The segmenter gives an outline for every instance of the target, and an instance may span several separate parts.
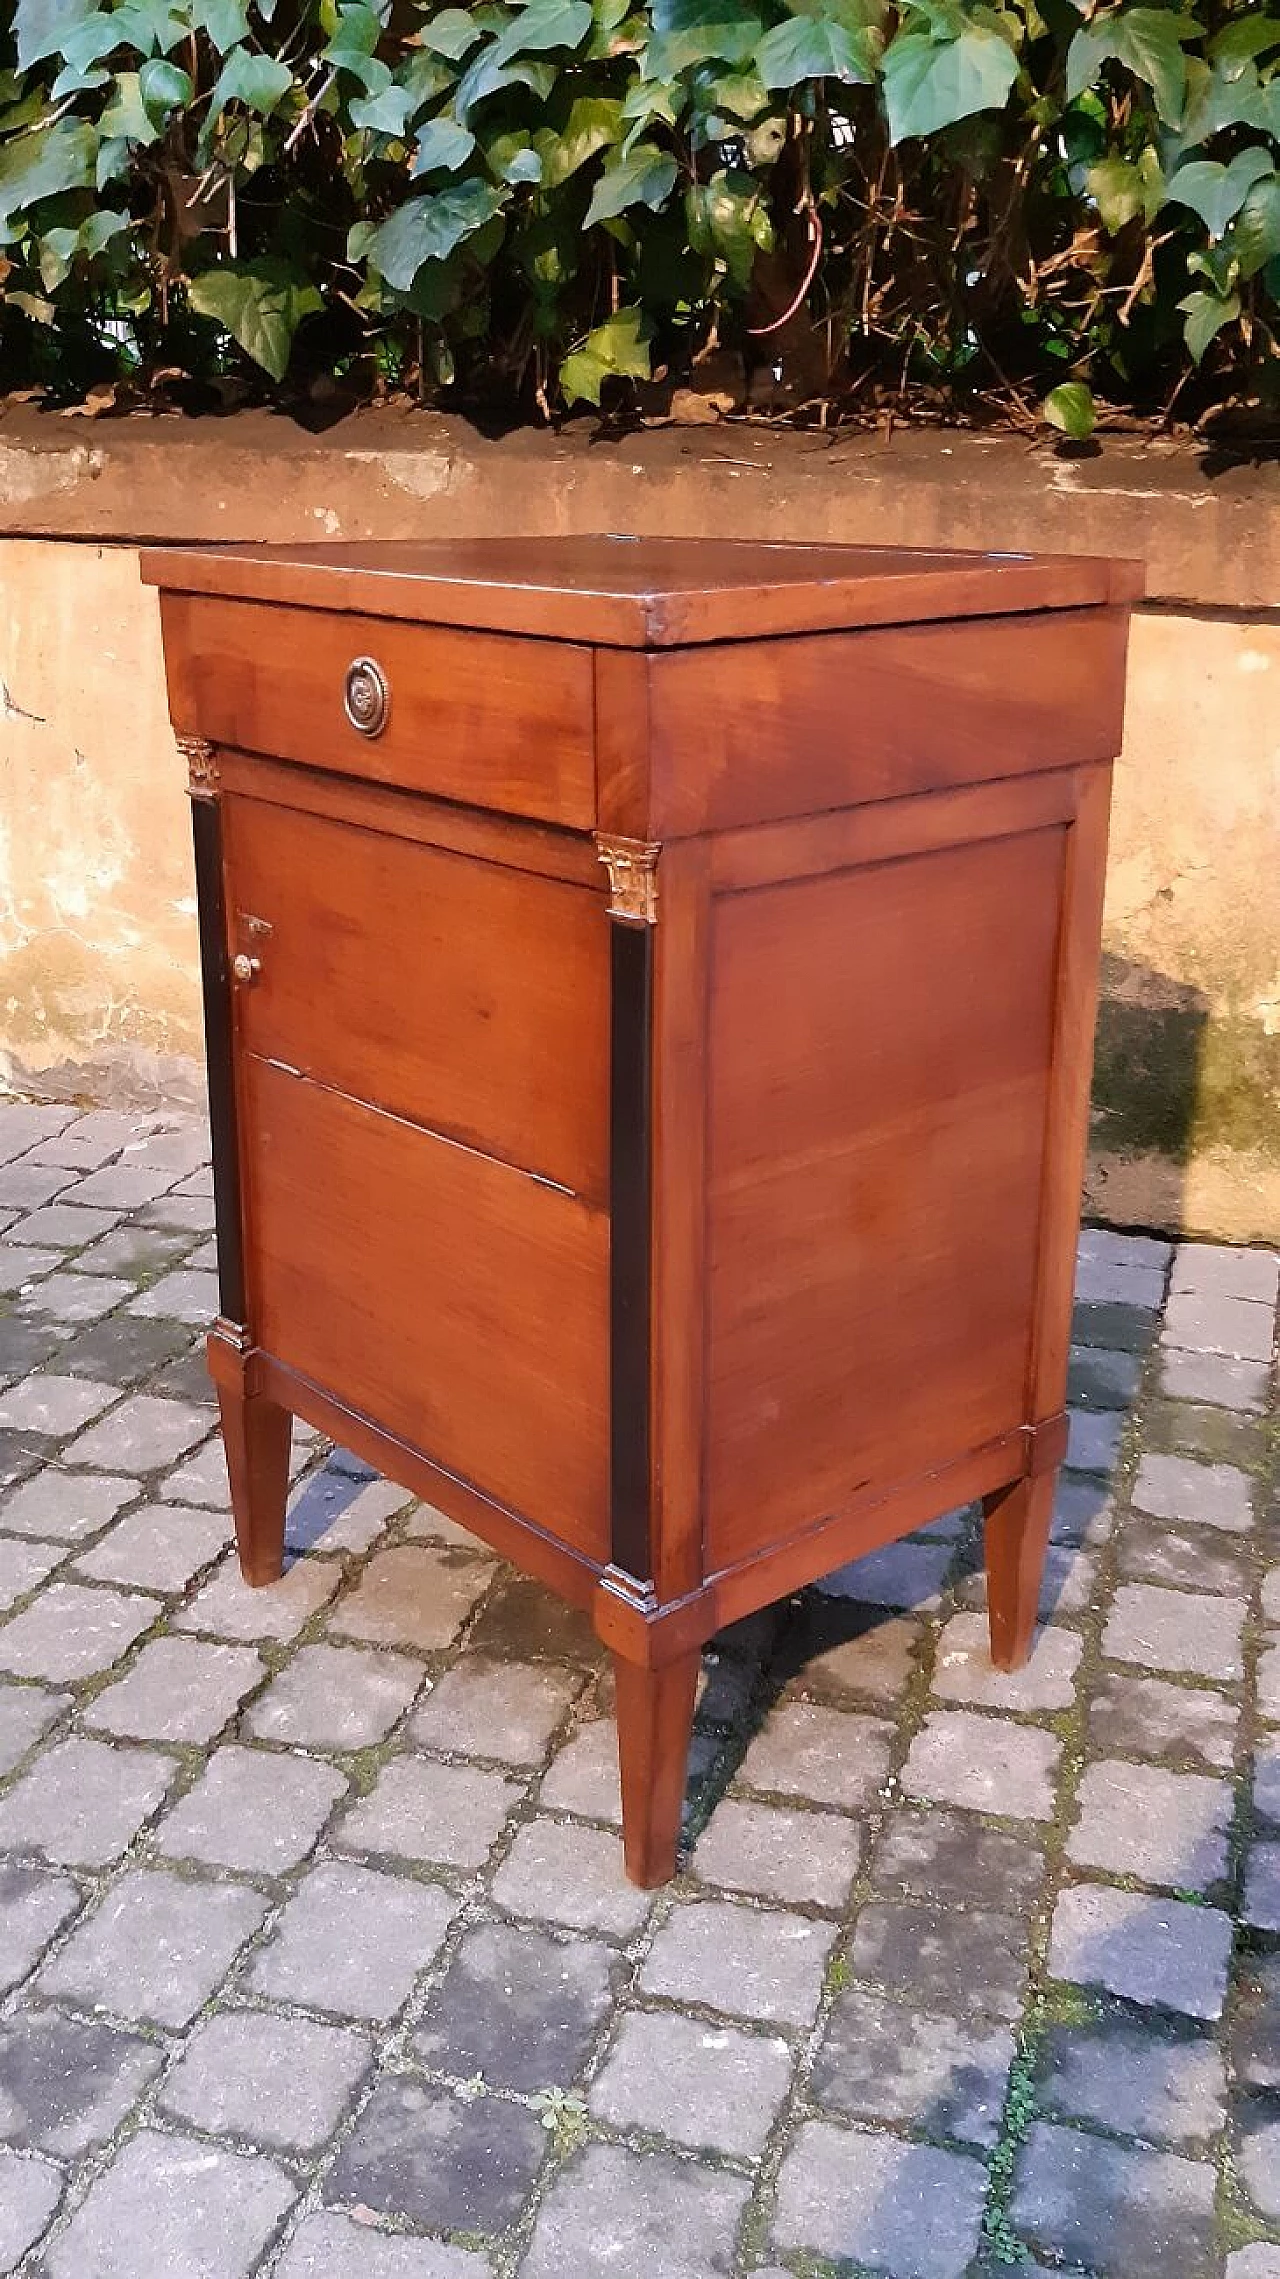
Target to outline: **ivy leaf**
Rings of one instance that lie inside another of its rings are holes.
[[[1186,91],[1187,71],[1184,43],[1198,40],[1203,28],[1192,18],[1179,16],[1171,10],[1137,6],[1081,28],[1074,36],[1067,54],[1066,79],[1068,99],[1073,100],[1095,84],[1104,63],[1114,59],[1152,88],[1160,118],[1175,126],[1180,118]]]
[[[1231,230],[1231,246],[1238,260],[1241,276],[1247,279],[1258,274],[1280,255],[1280,174],[1274,173],[1268,179],[1258,181],[1250,190]]]
[[[850,29],[839,22],[798,14],[768,31],[756,52],[756,67],[766,89],[786,89],[806,80],[836,78],[852,83],[871,84],[875,75],[876,45],[866,28]]]
[[[1196,290],[1176,304],[1186,318],[1184,335],[1187,347],[1196,364],[1200,364],[1208,348],[1220,330],[1240,316],[1241,306],[1239,294],[1233,291],[1224,296]]]
[[[1280,47],[1280,19],[1259,12],[1228,23],[1209,43],[1208,52],[1216,64],[1219,60],[1229,66],[1244,59],[1254,59]]]
[[[742,289],[749,283],[757,251],[771,249],[774,242],[773,226],[757,179],[741,170],[727,170],[715,176],[709,184],[693,186],[685,201],[689,240],[695,251],[720,261],[733,282]]]
[[[585,218],[584,227],[618,215],[636,205],[657,208],[663,204],[673,189],[678,175],[676,160],[653,144],[641,142],[602,176],[595,188]]]
[[[496,56],[491,47],[478,55],[468,67],[457,87],[454,100],[454,109],[459,120],[465,122],[473,108],[491,95],[516,85],[528,86],[538,100],[545,102],[554,88],[558,74],[555,66],[530,57],[506,62]]]
[[[419,99],[410,88],[392,83],[376,94],[353,97],[347,109],[352,126],[358,130],[378,133],[399,140],[406,140],[410,121],[419,107]]]
[[[490,52],[503,63],[517,55],[578,46],[593,27],[593,12],[588,0],[524,0]]]
[[[426,122],[418,134],[411,171],[416,176],[437,170],[458,171],[475,149],[475,136],[447,115]]]
[[[37,132],[0,144],[0,242],[11,242],[16,233],[13,222],[40,199],[92,185],[97,138],[94,129],[87,122],[64,120]]]
[[[323,305],[319,291],[280,261],[265,260],[247,265],[227,265],[211,269],[190,280],[187,294],[196,313],[215,319],[274,380],[284,379],[297,327],[305,316],[319,311]]]
[[[1165,195],[1165,185],[1155,150],[1148,145],[1136,164],[1112,154],[1087,169],[1085,180],[1105,228],[1112,237],[1140,216],[1149,223]]]
[[[470,12],[462,8],[448,7],[422,25],[417,35],[422,45],[433,52],[454,61],[460,60],[482,35],[481,27],[475,23]]]
[[[220,55],[224,55],[247,39],[249,31],[249,0],[201,0],[200,14],[201,26]]]
[[[262,118],[269,116],[294,84],[289,68],[272,57],[256,53],[246,47],[237,47],[228,55],[210,97],[206,126],[212,125],[230,102],[237,101]]]
[[[1170,140],[1170,160],[1206,141],[1227,128],[1245,126],[1264,133],[1267,129],[1266,99],[1254,65],[1249,61],[1232,66],[1217,60],[1211,72],[1199,58],[1188,59],[1186,96],[1177,133]]]
[[[530,144],[527,134],[521,131],[514,131],[496,137],[484,146],[484,156],[487,167],[503,182],[513,185],[542,183],[543,165],[539,152]]]
[[[1047,422],[1073,441],[1087,440],[1093,433],[1096,423],[1096,409],[1090,388],[1085,383],[1072,381],[1059,384],[1044,399],[1040,407],[1042,415]]]
[[[765,25],[756,9],[734,4],[734,0],[653,0],[652,13],[654,36],[646,61],[646,75],[656,79],[673,77],[707,61],[746,64],[764,35]]]
[[[333,35],[322,52],[323,58],[333,70],[344,71],[361,82],[367,95],[374,95],[385,90],[392,80],[389,68],[375,53],[384,26],[372,8],[358,4],[341,6],[338,10],[337,23]]]
[[[622,105],[615,97],[581,96],[572,101],[564,127],[559,130],[548,128],[538,130],[533,137],[533,146],[542,161],[542,182],[545,189],[558,188],[601,150],[614,145],[620,138],[622,130]]]
[[[1017,59],[1004,36],[984,25],[967,21],[956,38],[935,39],[916,29],[898,33],[885,52],[883,72],[891,141],[894,145],[911,136],[927,136],[979,111],[1002,108],[1017,76]]]
[[[639,306],[620,309],[614,316],[588,334],[580,346],[564,359],[560,368],[560,383],[567,402],[588,401],[599,407],[603,382],[612,377],[650,378],[651,371],[650,350],[651,326]]]
[[[1273,172],[1270,154],[1256,146],[1239,153],[1226,165],[1213,161],[1196,161],[1181,167],[1167,185],[1166,202],[1187,205],[1202,219],[1212,239],[1219,240],[1255,183]]]
[[[143,64],[139,73],[139,93],[145,112],[157,126],[162,126],[172,110],[185,107],[193,100],[194,88],[189,73],[166,59],[153,58]]]
[[[379,227],[369,247],[369,260],[389,286],[407,294],[425,261],[446,259],[461,242],[498,213],[506,202],[504,192],[473,177],[434,194],[415,197],[394,211]]]
[[[78,228],[59,228],[46,232],[40,242],[38,263],[42,281],[47,292],[53,292],[70,271],[77,255],[91,259],[116,237],[129,231],[133,225],[128,214],[98,207]]]
[[[65,54],[68,38],[75,28],[97,14],[97,0],[17,0],[13,23],[18,71],[24,72],[34,64],[52,56]]]

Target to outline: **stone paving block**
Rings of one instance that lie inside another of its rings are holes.
[[[1247,1596],[1253,1580],[1250,1547],[1246,1539],[1188,1523],[1156,1521],[1134,1512],[1126,1520],[1118,1540],[1118,1572],[1127,1579],[1149,1580],[1166,1587],[1206,1591],[1223,1595]]]
[[[1230,1681],[1242,1676],[1241,1635],[1248,1608],[1241,1598],[1169,1590],[1150,1585],[1131,1583],[1119,1586],[1103,1634],[1103,1653],[1115,1660],[1167,1671]]]
[[[353,1593],[343,1599],[330,1619],[331,1633],[371,1643],[409,1646],[421,1652],[448,1647],[493,1579],[493,1565],[435,1547],[414,1545],[394,1548],[374,1554]]]
[[[248,2008],[215,2013],[197,2028],[159,2094],[163,2111],[210,2134],[228,2134],[271,2149],[300,2153],[314,2152],[332,2136],[350,2106],[372,2062],[372,2043],[358,2030]]]
[[[72,1705],[73,1697],[33,1686],[0,1683],[0,1778],[14,1770],[29,1750]],[[0,1551],[0,1569],[3,1565],[3,1555]]]
[[[0,1313],[0,1378],[10,1380],[42,1366],[56,1354],[59,1358],[59,1367],[67,1367],[66,1352],[67,1333],[59,1326],[49,1323],[37,1324],[14,1315]]]
[[[553,1736],[582,1689],[581,1673],[547,1664],[506,1664],[469,1654],[445,1671],[419,1703],[409,1727],[411,1739],[427,1748],[524,1766],[540,1764]]]
[[[922,1631],[916,1621],[810,1591],[794,1607],[775,1651],[774,1666],[789,1696],[839,1702],[861,1695],[880,1705],[895,1706],[911,1680]]]
[[[341,1581],[341,1572],[333,1563],[303,1558],[287,1567],[281,1579],[265,1587],[249,1587],[242,1578],[234,1550],[204,1584],[189,1605],[173,1616],[174,1627],[247,1642],[268,1640],[283,1644],[293,1640],[319,1610],[331,1600]]]
[[[79,1887],[67,1876],[0,1860],[0,1995],[7,1993],[29,1975],[59,1930],[74,1916],[82,1902]]]
[[[1228,1836],[1234,1808],[1234,1794],[1229,1781],[1119,1761],[1101,1761],[1085,1766],[1077,1797],[1078,1815],[1067,1844],[1067,1855],[1078,1864],[1101,1867],[1118,1876],[1134,1876],[1145,1882],[1201,1891],[1226,1873]]]
[[[912,1743],[901,1777],[904,1791],[918,1798],[1016,1818],[1049,1819],[1053,1811],[1053,1788],[1061,1755],[1061,1743],[1052,1734],[963,1710],[929,1713]]]
[[[1241,2119],[1237,2160],[1238,2170],[1253,2201],[1264,2218],[1273,2223],[1280,2221],[1280,2115],[1273,2100],[1245,2106]]]
[[[326,2179],[326,2198],[355,2204],[435,2230],[488,2234],[503,2232],[519,2213],[548,2149],[547,2136],[534,2115],[523,2108],[487,2097],[463,2102],[451,2093],[401,2076],[382,2076]]]
[[[613,1999],[620,1970],[616,1951],[598,1942],[580,1938],[555,1940],[542,1931],[500,1923],[481,1923],[466,1934],[441,1983],[432,1992],[411,2046],[425,2066],[468,2082],[480,2074],[490,2087],[529,2094],[551,2086],[567,2087],[581,2072]]]
[[[476,1766],[443,1764],[427,1758],[403,1757],[392,1760],[379,1772],[373,1791],[346,1812],[335,1833],[335,1841],[347,1848],[473,1870],[484,1866],[514,1805],[524,1793],[524,1784]]]
[[[1280,1564],[1270,1568],[1264,1578],[1261,1592],[1263,1620],[1270,1626],[1280,1627]]]
[[[770,1793],[793,1795],[855,1811],[865,1806],[887,1774],[892,1730],[886,1723],[851,1712],[805,1702],[787,1702],[775,1708],[748,1747],[737,1775],[744,1786]]]
[[[1257,1954],[1247,1957],[1241,1976],[1233,2045],[1234,2065],[1242,2081],[1253,2087],[1271,2091],[1280,2090],[1280,1949],[1264,1955]]]
[[[1257,1686],[1259,1710],[1262,1716],[1270,1722],[1280,1722],[1280,1646],[1268,1645],[1259,1657]]]
[[[224,1450],[220,1434],[214,1433],[192,1457],[169,1473],[160,1483],[159,1493],[165,1500],[210,1507],[230,1512],[229,1484]]]
[[[1100,1677],[1088,1703],[1090,1744],[1096,1749],[1180,1764],[1189,1761],[1207,1768],[1228,1769],[1232,1766],[1239,1713],[1238,1704],[1204,1686],[1175,1685],[1167,1681],[1108,1669]]]
[[[901,2279],[962,2279],[978,2245],[986,2183],[983,2165],[972,2157],[863,2130],[810,2121],[798,2133],[781,2167],[773,2229],[774,2243],[784,2250],[803,2250],[872,2267]]]
[[[1004,1911],[1029,1910],[1037,1898],[1044,1873],[1044,1856],[1038,1845],[1026,1836],[986,1826],[963,1813],[936,1808],[921,1810],[906,1807],[893,1813],[870,1865],[872,1881],[881,1888],[901,1888],[942,1905],[998,1906]]]
[[[11,1239],[20,1245],[28,1244],[70,1251],[80,1251],[110,1230],[116,1223],[116,1213],[106,1210],[79,1206],[74,1201],[59,1200],[44,1205],[18,1220],[12,1229]]]
[[[700,1880],[722,1888],[788,1903],[835,1908],[843,1906],[859,1866],[862,1838],[856,1823],[831,1813],[804,1811],[730,1798],[720,1801],[699,1838],[691,1865]]]
[[[1116,1258],[1102,1259],[1084,1255],[1079,1259],[1075,1287],[1076,1300],[1082,1304],[1122,1304],[1158,1310],[1164,1296],[1165,1266]]]
[[[573,1665],[599,1667],[606,1657],[586,1611],[572,1606],[531,1579],[501,1572],[469,1636],[469,1647],[474,1653],[500,1660],[549,1660]]]
[[[43,1137],[39,1149],[39,1159],[81,1171],[95,1170],[109,1161],[131,1142],[135,1142],[150,1128],[152,1120],[117,1110],[98,1109],[71,1118],[71,1111],[63,1111],[65,1121],[58,1131]]]
[[[4,1613],[35,1591],[68,1555],[66,1546],[17,1537],[0,1536],[0,1614]]]
[[[122,1279],[68,1270],[49,1272],[40,1271],[25,1302],[28,1313],[35,1319],[47,1318],[69,1325],[81,1325],[96,1322],[109,1313],[130,1293],[131,1285]],[[42,1257],[51,1255],[60,1262],[60,1254],[41,1253]],[[29,1269],[27,1278],[32,1278],[35,1270]]]
[[[639,2153],[617,2146],[594,2143],[577,2152],[557,2176],[536,2220],[531,2245],[520,2267],[521,2279],[621,2279],[622,2274],[647,2274],[660,2279],[728,2279],[735,2266],[734,2245],[750,2191],[747,2180],[662,2153]]]
[[[99,1694],[84,1714],[84,1722],[93,1729],[125,1737],[208,1745],[218,1734],[265,1674],[265,1666],[252,1649],[165,1637],[146,1646],[123,1678]]]
[[[835,1926],[773,1909],[753,1908],[717,1900],[678,1903],[658,1930],[639,1978],[642,1991],[679,2001],[700,2003],[726,2014],[773,2024],[808,2026],[817,2010],[826,1963],[835,1935]]]
[[[119,1397],[114,1387],[98,1384],[86,1379],[39,1371],[0,1394],[0,1427],[57,1437],[77,1431]]]
[[[636,1930],[649,1912],[653,1895],[638,1890],[625,1880],[620,1839],[610,1831],[539,1817],[522,1827],[493,1880],[492,1893],[498,1904],[513,1914],[624,1937]]]
[[[7,1295],[24,1292],[52,1273],[61,1263],[61,1252],[43,1247],[14,1245],[7,1243],[0,1244],[0,1294]]]
[[[180,1267],[165,1274],[134,1299],[130,1310],[144,1318],[162,1318],[180,1321],[198,1327],[208,1327],[217,1316],[219,1309],[218,1281],[215,1273]]]
[[[1165,1239],[1106,1228],[1086,1226],[1081,1229],[1077,1247],[1078,1264],[1089,1267],[1102,1266],[1142,1267],[1163,1270],[1168,1266],[1172,1253],[1172,1244]]]
[[[1156,2142],[1176,2146],[1212,2139],[1223,2125],[1226,2111],[1226,2079],[1222,2053],[1214,2041],[1199,2035],[1157,2033],[1114,2020],[1094,2027],[1052,2027],[1045,2043],[1039,2103],[1047,2113]]]
[[[239,1951],[268,1913],[268,1903],[254,1890],[232,1883],[196,1883],[159,1870],[134,1868],[108,1890],[95,1911],[82,1921],[56,1956],[44,1965],[36,1982],[40,1991],[133,2021],[147,2021],[174,2029],[187,2026],[225,1977]]]
[[[153,1170],[170,1169],[185,1177],[197,1172],[209,1162],[210,1140],[207,1122],[202,1115],[170,1122],[169,1127],[134,1136],[128,1144],[127,1160],[141,1164]]]
[[[1015,2018],[1021,2005],[1028,1958],[1026,1923],[996,1911],[943,1908],[923,1900],[899,1901],[867,1901],[858,1916],[849,1958],[854,1975],[870,1980],[915,2005],[972,2014],[985,2012],[1000,2018]]]
[[[1109,1539],[1114,1527],[1114,1504],[1110,1487],[1098,1478],[1064,1471],[1059,1477],[1050,1539],[1053,1544],[1075,1549],[1087,1545],[1095,1547]]]
[[[1142,1432],[1144,1447],[1154,1454],[1191,1456],[1202,1462],[1251,1472],[1263,1462],[1266,1452],[1265,1430],[1258,1418],[1217,1405],[1189,1400],[1160,1399],[1150,1402],[1143,1413]]]
[[[391,2018],[404,2004],[416,1978],[437,1954],[459,1902],[441,1887],[341,1862],[323,1862],[309,1872],[286,1907],[266,1946],[254,1955],[247,1981],[255,1993],[357,2020],[379,2021]]]
[[[72,1185],[72,1174],[67,1167],[50,1165],[29,1159],[6,1162],[0,1169],[0,1204],[12,1208],[34,1209],[46,1203]]]
[[[24,2255],[47,2228],[60,2202],[64,2180],[60,2171],[43,2159],[0,2148],[0,2272],[12,2272]]]
[[[102,1581],[173,1595],[186,1589],[194,1577],[217,1557],[227,1541],[229,1526],[223,1515],[192,1507],[151,1502],[114,1523],[97,1544],[76,1556],[75,1572]]]
[[[1049,1958],[1050,1975],[1076,1983],[1099,1984],[1120,1997],[1140,2004],[1161,2005],[1189,2016],[1212,2020],[1222,2015],[1232,1941],[1231,1919],[1219,1909],[1091,1884],[1080,1884],[1062,1892],[1053,1917]]]
[[[1097,1581],[1097,1561],[1095,1552],[1051,1543],[1045,1558],[1038,1603],[1038,1613],[1042,1622],[1063,1622],[1089,1609],[1096,1595]],[[985,1609],[987,1602],[986,1572],[981,1567],[964,1578],[956,1594],[969,1607]]]
[[[49,1465],[35,1478],[16,1487],[0,1507],[0,1528],[7,1532],[64,1542],[80,1542],[106,1525],[122,1507],[137,1496],[140,1484],[130,1477],[101,1474],[67,1474]]]
[[[210,1198],[170,1190],[142,1208],[137,1215],[138,1223],[149,1227],[172,1228],[190,1231],[193,1236],[211,1231],[214,1223],[214,1209]]]
[[[415,1540],[433,1540],[466,1550],[482,1550],[486,1547],[475,1534],[454,1522],[428,1503],[420,1502],[408,1508],[402,1523],[404,1535]]]
[[[951,1545],[902,1540],[868,1554],[827,1575],[817,1587],[828,1595],[852,1599],[863,1603],[897,1608],[930,1607],[936,1600],[953,1560]]]
[[[1280,1844],[1255,1844],[1248,1857],[1245,1900],[1242,1911],[1243,1919],[1256,1928],[1271,1931],[1280,1931]]]
[[[1132,1496],[1135,1509],[1163,1519],[1185,1520],[1232,1533],[1246,1533],[1252,1526],[1251,1482],[1247,1473],[1228,1465],[1206,1464],[1185,1456],[1149,1453],[1142,1456]]]
[[[1232,1411],[1258,1414],[1266,1408],[1270,1374],[1266,1362],[1243,1361],[1212,1354],[1188,1352],[1167,1344],[1160,1349],[1159,1388],[1168,1398],[1215,1404]]]
[[[1273,1308],[1255,1301],[1215,1293],[1183,1292],[1171,1294],[1164,1317],[1163,1338],[1166,1345],[1182,1350],[1214,1354],[1242,1361],[1269,1362],[1275,1331]]]
[[[1280,1295],[1280,1256],[1264,1250],[1197,1243],[1181,1243],[1176,1252],[1170,1284],[1171,1293],[1191,1292],[1252,1300],[1274,1308]]]
[[[1079,1346],[1072,1349],[1069,1366],[1068,1399],[1075,1406],[1098,1410],[1128,1410],[1135,1402],[1142,1374],[1142,1356],[1131,1352],[1113,1351],[1101,1346]]]
[[[83,1203],[131,1212],[152,1203],[175,1184],[176,1174],[156,1166],[122,1160],[91,1172],[79,1182],[76,1191],[77,1199]]]
[[[158,1397],[175,1400],[201,1407],[210,1412],[210,1422],[216,1422],[216,1390],[210,1377],[202,1343],[198,1342],[181,1351],[153,1378],[149,1389]]]
[[[156,2044],[96,2021],[69,2017],[51,2008],[16,2012],[0,2024],[0,2137],[18,2146],[35,2147],[71,2161],[108,2140],[138,2102],[164,2062],[164,2051]]]
[[[446,2243],[374,2230],[368,2216],[355,2220],[338,2211],[328,2210],[308,2215],[299,2226],[275,2269],[275,2279],[492,2279],[488,2258]]]
[[[0,1161],[6,1162],[54,1137],[75,1121],[75,1110],[62,1104],[39,1104],[7,1100],[0,1103]]]
[[[940,1698],[981,1707],[1033,1714],[1071,1707],[1074,1700],[1075,1678],[1083,1650],[1082,1641],[1075,1633],[1049,1626],[1037,1631],[1029,1661],[1017,1672],[998,1671],[992,1664],[987,1620],[983,1614],[965,1613],[954,1616],[943,1628],[937,1640],[932,1691]]]
[[[81,1374],[123,1389],[138,1383],[184,1348],[190,1333],[177,1325],[140,1321],[118,1312],[72,1332],[64,1329],[57,1333],[63,1340],[58,1353],[58,1366],[70,1374]]]
[[[621,1826],[621,1796],[616,1727],[612,1716],[581,1725],[558,1751],[542,1783],[539,1800],[544,1806]]]
[[[174,1464],[209,1432],[209,1416],[203,1409],[136,1393],[121,1403],[111,1415],[72,1442],[65,1452],[67,1463],[124,1469],[141,1473]]]
[[[424,1678],[421,1666],[403,1655],[325,1644],[302,1647],[245,1715],[248,1730],[260,1738],[302,1747],[343,1750],[359,1749],[381,1742],[414,1700]]]
[[[1280,1824],[1280,1738],[1272,1735],[1259,1740],[1254,1763],[1254,1791],[1253,1798],[1255,1811],[1264,1818]]]
[[[1228,2257],[1226,2267],[1226,2279],[1280,2279],[1280,2245],[1256,2242]]]
[[[191,1859],[252,1873],[280,1875],[297,1865],[311,1850],[327,1818],[348,1785],[335,1767],[303,1756],[226,1744],[211,1755],[196,1784],[159,1825],[156,1842],[161,1853],[173,1859]]]
[[[790,2046],[780,2038],[667,2013],[632,2012],[622,2017],[617,2035],[588,2095],[591,2113],[616,2129],[653,2132],[694,2149],[705,2149],[755,2159],[763,2150],[774,2120],[788,2092],[792,2062]]]
[[[129,1280],[158,1275],[188,1248],[192,1236],[188,1230],[167,1230],[130,1224],[113,1223],[113,1215],[102,1213],[93,1215],[105,1218],[111,1230],[103,1233],[77,1258],[77,1271],[105,1273]]]
[[[99,1742],[73,1735],[46,1749],[0,1799],[0,1850],[42,1852],[58,1865],[101,1867],[119,1857],[166,1797],[178,1773],[178,1761],[155,1751],[108,1747]]]
[[[408,1491],[384,1479],[362,1482],[336,1463],[336,1451],[327,1464],[310,1478],[290,1509],[286,1527],[286,1545],[291,1551],[327,1554],[343,1551],[363,1556],[385,1531],[390,1521],[406,1508],[411,1499]]]
[[[0,1491],[29,1476],[44,1459],[45,1444],[39,1436],[0,1430]]]
[[[0,1668],[16,1676],[45,1679],[55,1684],[79,1680],[109,1669],[158,1618],[160,1610],[154,1598],[54,1580],[34,1602],[0,1626]]]
[[[97,2177],[71,2221],[45,2255],[48,2279],[140,2279],[138,2244],[144,2241],[151,2270],[175,2279],[245,2279],[297,2197],[297,2187],[271,2159],[245,2155],[195,2139],[146,2129],[126,2143],[110,2166]]]
[[[948,2015],[908,2009],[865,1987],[852,1986],[840,1994],[815,2061],[812,2094],[817,2102],[854,2119],[884,2119],[983,2147],[995,2145],[1015,2043],[1010,2029],[957,2021]]]
[[[1123,1412],[1074,1409],[1069,1412],[1066,1462],[1075,1470],[1109,1476],[1116,1468],[1127,1419]]]
[[[1112,2279],[1206,2279],[1213,2268],[1215,2170],[1206,2162],[1192,2162],[1179,2155],[1140,2150],[1050,2124],[1037,2124],[1031,2131],[1020,2164],[1011,2214],[1014,2227],[1035,2244]]]

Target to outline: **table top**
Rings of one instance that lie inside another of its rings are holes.
[[[631,648],[649,648],[1131,602],[1144,588],[1141,564],[1100,558],[611,535],[606,536],[270,546],[245,544],[147,550],[142,557],[143,580],[165,589]]]

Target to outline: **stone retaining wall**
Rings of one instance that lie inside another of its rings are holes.
[[[118,1102],[194,1097],[200,1085],[195,930],[183,781],[167,720],[155,595],[138,584],[137,543],[152,538],[347,539],[596,529],[1143,554],[1151,598],[1135,623],[1125,748],[1117,776],[1089,1207],[1116,1223],[1182,1228],[1240,1241],[1280,1233],[1280,467],[1214,467],[1171,446],[1109,444],[1095,456],[1059,456],[1012,439],[912,433],[844,441],[729,424],[596,441],[589,426],[487,442],[461,422],[412,413],[368,413],[316,439],[265,413],[220,421],[91,423],[19,413],[0,422],[0,1076],[17,1091]]]

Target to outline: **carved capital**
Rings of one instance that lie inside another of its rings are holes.
[[[608,871],[610,884],[609,915],[622,923],[642,925],[655,923],[657,914],[657,886],[656,869],[661,850],[661,845],[623,837],[596,836],[598,856]]]
[[[219,774],[215,749],[211,743],[203,738],[179,735],[176,740],[179,751],[187,765],[189,794],[194,797],[213,798],[219,790]]]

